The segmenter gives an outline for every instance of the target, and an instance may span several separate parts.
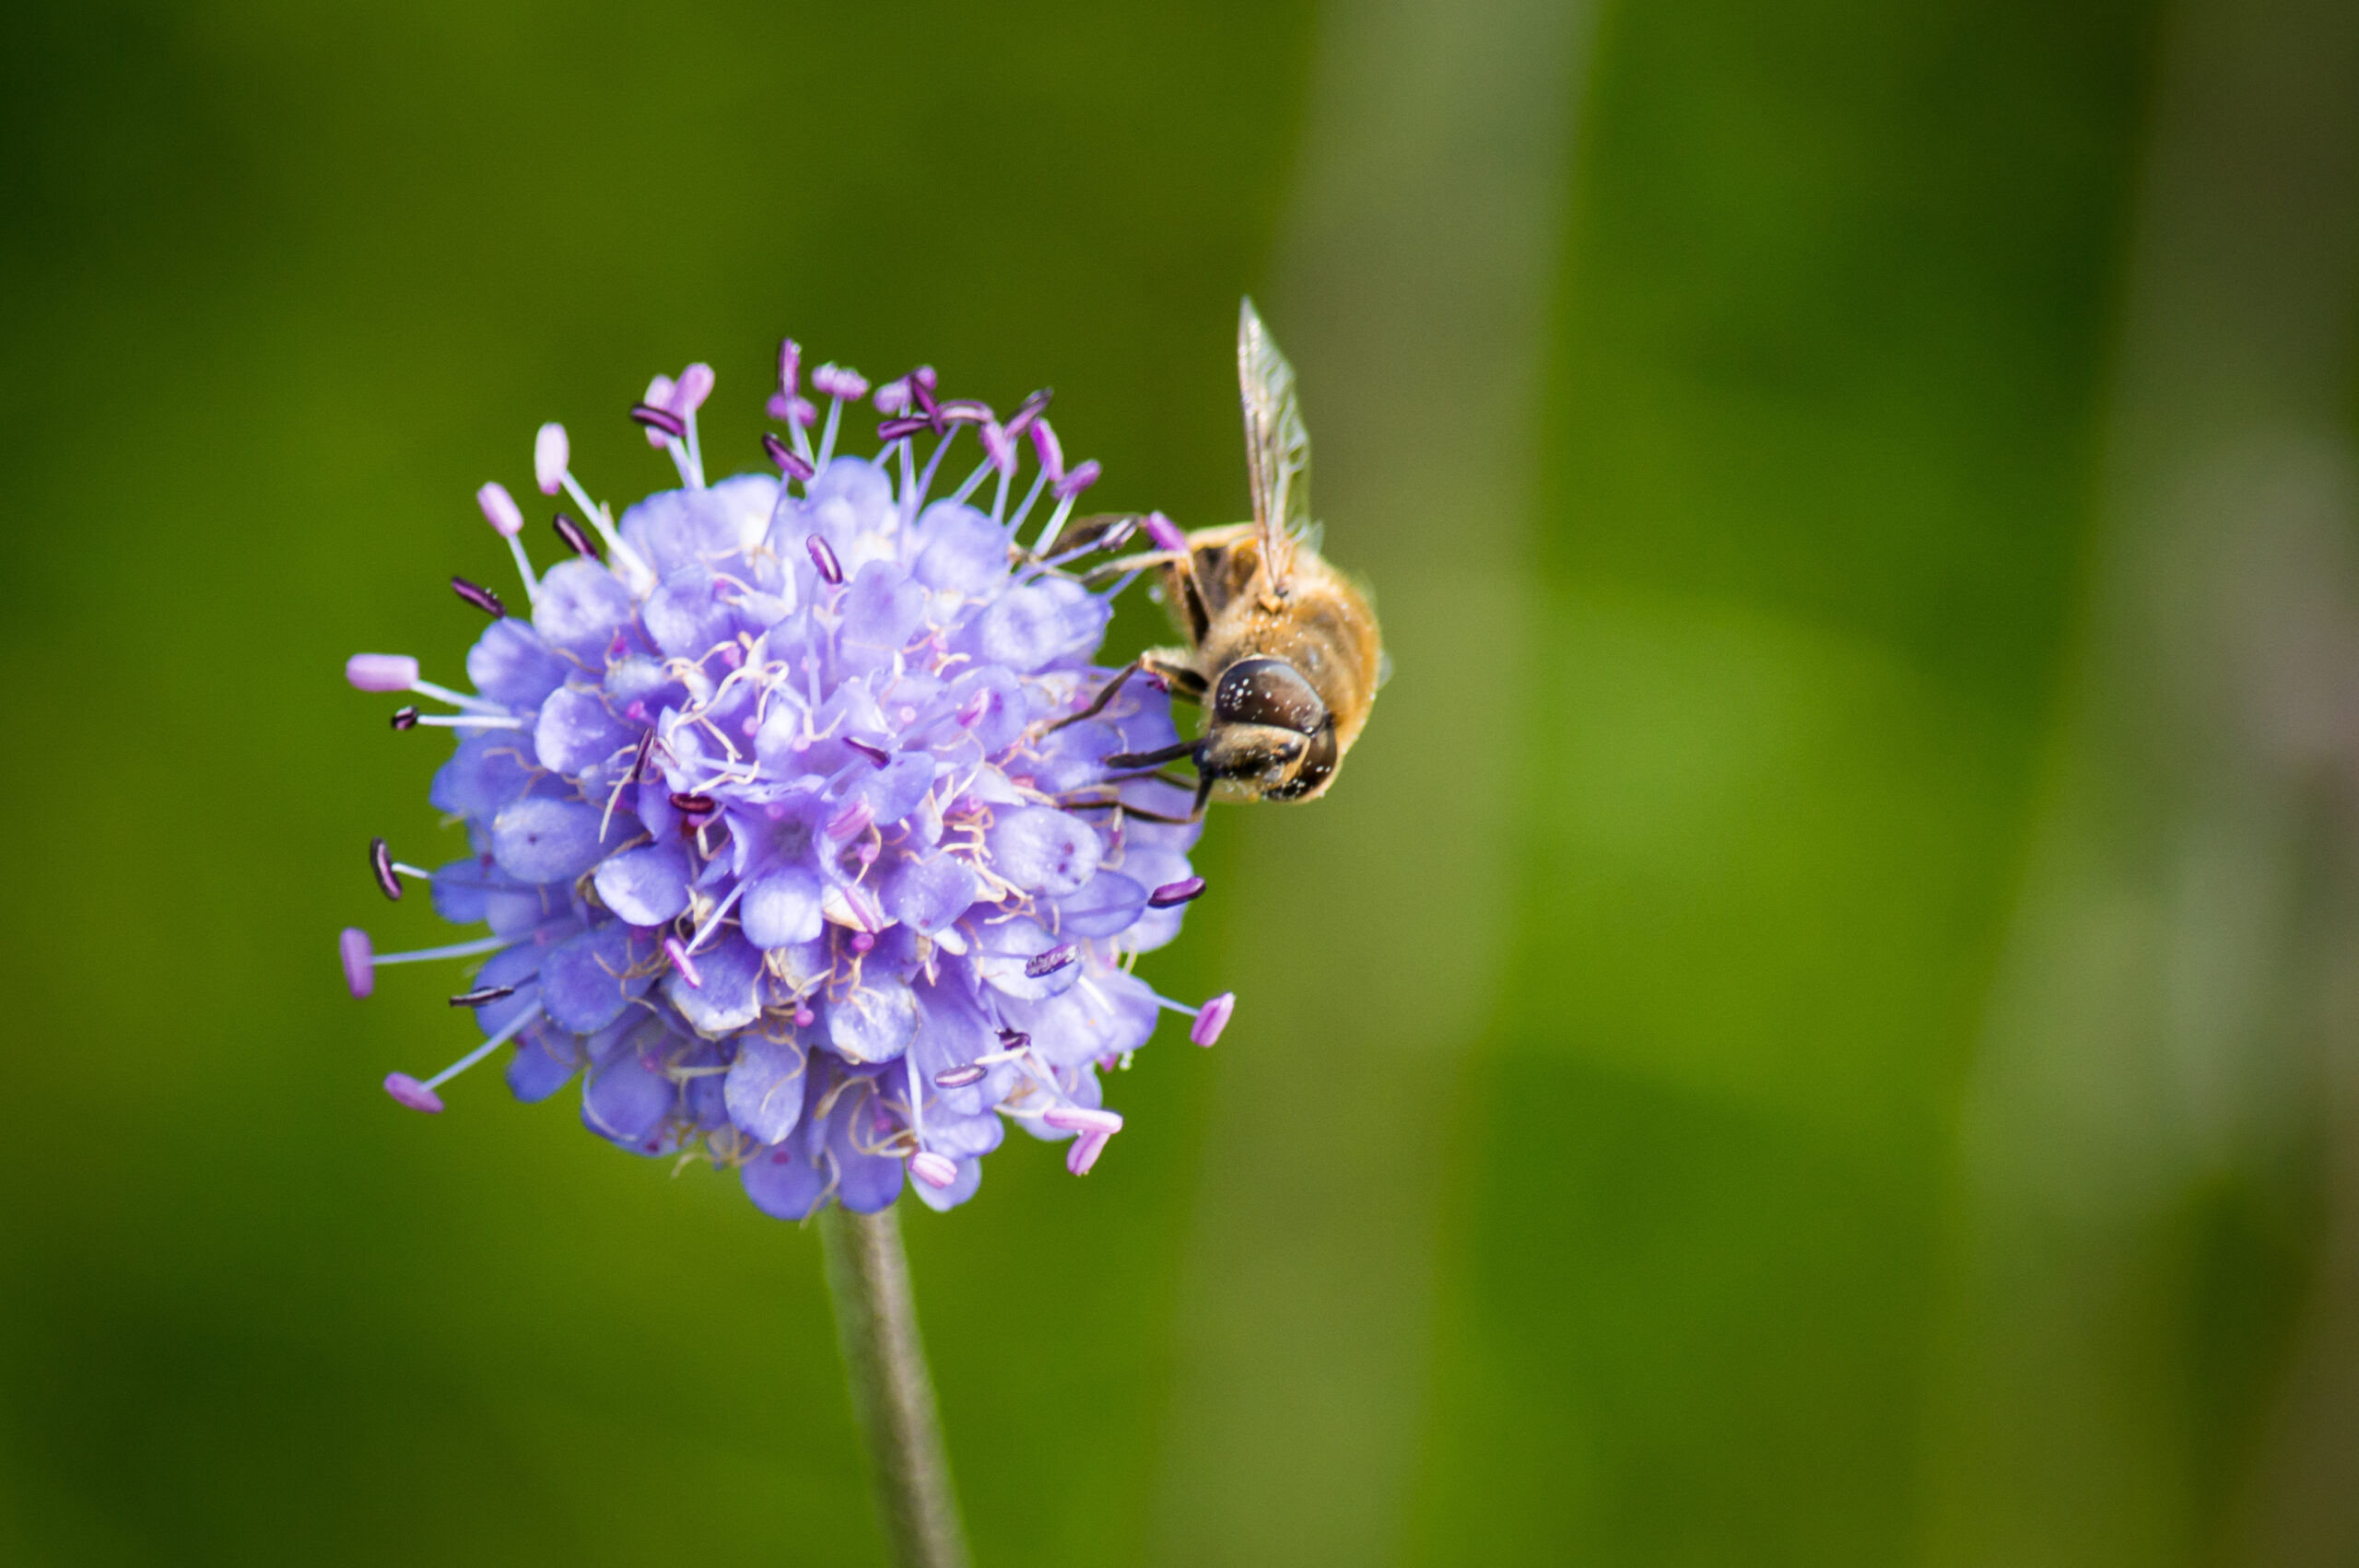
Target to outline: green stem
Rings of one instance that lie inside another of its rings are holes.
[[[969,1562],[920,1333],[906,1258],[894,1208],[866,1216],[833,1204],[819,1216],[827,1273],[856,1415],[867,1445],[881,1519],[896,1568],[967,1568]]]

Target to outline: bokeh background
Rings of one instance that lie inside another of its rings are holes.
[[[654,370],[713,362],[706,451],[750,468],[776,336],[882,376],[930,360],[957,392],[1005,403],[1051,381],[1067,451],[1104,462],[1103,499],[1204,524],[1244,509],[1229,349],[1238,295],[1253,292],[1302,372],[1331,553],[1374,578],[1399,673],[1333,797],[1306,810],[1217,811],[1186,940],[1152,961],[1167,990],[1244,996],[1216,1051],[1158,1043],[1114,1089],[1130,1129],[1086,1182],[1031,1144],[995,1155],[978,1202],[906,1220],[953,1453],[980,1563],[2200,1564],[2359,1562],[2359,651],[2349,308],[2359,267],[2359,18],[2333,0],[1342,0],[1221,5],[13,5],[0,63],[0,425],[12,809],[0,815],[7,1124],[0,1162],[0,1561],[28,1563],[880,1562],[810,1233],[760,1218],[724,1176],[632,1161],[480,1073],[431,1121],[385,1102],[381,1074],[438,1067],[468,1037],[426,978],[351,1002],[329,951],[346,922],[401,946],[434,927],[420,900],[383,906],[360,866],[371,833],[431,863],[433,741],[339,681],[349,650],[409,649],[448,679],[476,625],[442,579],[506,579],[474,486],[527,482],[534,427],[561,417],[596,491],[623,499],[668,481],[621,412]]]

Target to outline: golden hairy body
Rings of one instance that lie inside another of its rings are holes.
[[[1178,697],[1204,705],[1209,715],[1203,737],[1156,752],[1109,757],[1109,766],[1155,767],[1185,756],[1198,767],[1197,812],[1207,799],[1301,801],[1324,793],[1365,724],[1375,695],[1387,672],[1376,618],[1362,590],[1319,555],[1309,508],[1309,442],[1295,393],[1295,375],[1247,299],[1239,313],[1238,366],[1255,521],[1181,534],[1164,519],[1092,519],[1091,525],[1145,521],[1160,549],[1098,568],[1099,574],[1156,569],[1167,607],[1188,647],[1150,651],[1133,667],[1153,673]],[[1121,684],[1118,676],[1089,711],[1095,712]]]
[[[1262,569],[1261,524],[1242,523],[1189,532],[1189,559],[1161,568],[1165,603],[1190,648],[1150,652],[1147,666],[1176,689],[1199,696],[1218,692],[1222,675],[1263,659],[1279,661],[1300,675],[1326,710],[1327,732],[1310,734],[1297,767],[1248,767],[1254,761],[1283,762],[1290,747],[1286,737],[1235,736],[1209,758],[1218,799],[1309,800],[1324,792],[1366,722],[1381,674],[1382,653],[1377,620],[1359,588],[1314,551],[1296,545],[1283,594],[1271,592]],[[1206,741],[1217,743],[1225,728],[1285,728],[1250,724],[1245,718],[1224,720],[1216,697]]]

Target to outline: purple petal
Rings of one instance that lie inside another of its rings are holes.
[[[1058,896],[1080,890],[1097,871],[1104,847],[1097,832],[1080,818],[1048,807],[1027,807],[999,815],[987,837],[991,871],[1023,890]]]
[[[1087,939],[1112,936],[1130,928],[1146,909],[1148,892],[1131,877],[1100,869],[1080,890],[1058,899],[1059,930],[1065,936]]]
[[[505,1077],[512,1094],[521,1103],[534,1104],[551,1097],[569,1082],[581,1064],[573,1037],[552,1028],[528,1028],[519,1038],[517,1051],[507,1067]]]
[[[808,1217],[818,1206],[827,1188],[827,1179],[811,1158],[793,1143],[761,1153],[740,1168],[741,1184],[749,1199],[766,1215],[797,1223]]]
[[[725,1077],[725,1101],[729,1117],[735,1126],[760,1143],[772,1144],[786,1140],[801,1117],[804,1100],[805,1052],[799,1044],[776,1042],[750,1034],[740,1039],[737,1058]]]
[[[602,661],[604,649],[616,630],[630,621],[635,608],[629,592],[603,565],[577,556],[556,565],[541,576],[541,593],[533,605],[533,626],[547,646],[570,651],[586,662]]]
[[[490,848],[501,869],[523,881],[545,883],[569,882],[595,866],[602,857],[600,809],[582,802],[528,797],[501,810],[492,823]]]
[[[1144,1045],[1152,1035],[1161,1012],[1151,987],[1117,968],[1092,971],[1089,987],[1070,986],[1059,994],[1034,1000],[1003,989],[1001,1012],[1007,1025],[1031,1035],[1033,1050],[1058,1068],[1075,1068],[1102,1056],[1134,1050]]]
[[[654,927],[670,922],[687,910],[689,899],[689,865],[685,846],[675,839],[638,848],[609,858],[598,865],[593,884],[601,902],[624,920],[640,927]]]
[[[674,569],[640,610],[642,623],[660,651],[668,658],[702,659],[712,648],[733,637],[735,630],[729,607],[715,599],[713,575],[698,561]]]
[[[780,867],[754,878],[741,902],[740,912],[745,941],[764,950],[809,942],[820,935],[822,929],[822,890],[817,874],[804,865]]]
[[[1003,998],[1035,1000],[1051,998],[1072,989],[1086,972],[1084,965],[1069,962],[1038,974],[1032,972],[1033,960],[1063,944],[1035,921],[1021,919],[989,927],[985,948],[973,953],[970,963],[976,976]],[[1014,1023],[1010,1013],[1011,1026],[1025,1030],[1028,1025]]]
[[[487,919],[491,887],[495,883],[506,887],[513,881],[479,859],[471,858],[445,863],[435,869],[429,889],[436,912],[446,922],[462,925],[476,923]]]
[[[464,742],[436,773],[429,789],[429,803],[443,813],[487,819],[522,795],[532,783],[532,776],[520,754],[520,744],[513,734],[503,731],[475,736]]]
[[[757,984],[761,973],[761,955],[735,934],[720,937],[693,955],[701,984],[690,986],[684,975],[675,974],[665,981],[666,994],[687,1024],[703,1034],[718,1036],[750,1024],[761,1011]]]
[[[755,474],[735,475],[702,490],[671,490],[651,495],[624,511],[618,532],[663,579],[687,567],[699,567],[747,549],[765,535],[780,493],[776,477]]]
[[[905,1176],[905,1161],[893,1155],[864,1152],[877,1141],[873,1127],[866,1137],[855,1135],[859,1124],[873,1117],[875,1094],[847,1094],[839,1101],[836,1112],[828,1119],[827,1147],[837,1166],[839,1200],[855,1212],[874,1212],[889,1206],[899,1194]]]
[[[495,700],[517,708],[532,708],[562,683],[569,668],[523,619],[509,617],[493,622],[479,638],[466,657],[467,675],[477,691]]]
[[[640,732],[616,718],[609,710],[602,693],[569,685],[552,694],[543,705],[534,732],[534,752],[541,765],[562,775],[578,776],[618,752],[637,744]]]
[[[986,516],[969,506],[937,501],[926,509],[918,521],[918,537],[922,542],[912,575],[928,588],[979,597],[1007,579],[1008,555],[1005,532]]]
[[[618,1019],[631,999],[646,990],[653,977],[628,973],[651,950],[642,944],[634,952],[630,928],[619,921],[611,921],[570,938],[550,949],[540,965],[541,1005],[551,1020],[574,1034],[593,1034]]]
[[[844,599],[842,640],[848,657],[858,651],[855,668],[882,668],[891,663],[893,656],[906,648],[922,623],[927,603],[926,589],[897,567],[879,559],[862,566]]]
[[[581,1116],[589,1130],[626,1147],[637,1148],[651,1136],[675,1107],[676,1088],[669,1079],[644,1065],[636,1051],[623,1051],[593,1071],[584,1083]]]
[[[852,1062],[866,1063],[896,1059],[907,1050],[922,1021],[917,997],[908,985],[889,976],[868,980],[843,999],[830,1003],[827,1020],[829,1043],[839,1055]]]
[[[1021,683],[1008,670],[988,665],[964,672],[952,681],[946,694],[961,727],[969,730],[986,755],[997,754],[1015,743],[1027,725],[1028,709]]]
[[[1039,586],[1013,589],[992,603],[975,623],[972,636],[976,651],[984,662],[1004,665],[1020,673],[1033,673],[1075,646],[1061,603]]]
[[[957,857],[943,852],[923,859],[903,858],[897,860],[886,874],[881,891],[884,908],[893,919],[928,935],[950,927],[976,901],[981,887],[971,867]]]
[[[935,757],[925,752],[903,752],[892,757],[884,767],[862,770],[844,790],[839,801],[846,807],[857,801],[868,804],[871,821],[889,826],[899,822],[918,807],[933,782],[937,769]]]

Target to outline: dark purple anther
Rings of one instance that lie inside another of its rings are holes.
[[[1224,992],[1207,1000],[1199,1010],[1190,1030],[1191,1042],[1208,1048],[1215,1043],[1235,1011],[1236,1000],[1234,992]]]
[[[854,738],[848,737],[845,743],[880,769],[886,766],[890,761],[890,754],[884,749]]]
[[[944,424],[983,424],[994,416],[989,405],[978,400],[968,399],[957,399],[943,402],[935,411],[936,422]]]
[[[887,443],[899,440],[933,427],[931,417],[911,415],[886,419],[878,425],[878,439]]]
[[[909,379],[910,392],[919,409],[930,417],[934,414],[938,405],[936,392],[939,378],[932,366],[920,366],[910,373]]]
[[[636,784],[643,777],[654,740],[653,731],[650,731],[642,739],[637,751],[628,781]]]
[[[806,549],[822,579],[830,586],[839,586],[843,580],[842,569],[830,545],[821,535],[815,533],[806,538]]]
[[[856,401],[867,394],[869,389],[867,381],[854,370],[827,363],[813,372],[814,391],[828,397]]]
[[[385,897],[397,902],[404,895],[403,885],[394,869],[387,842],[381,836],[371,838],[370,848],[370,861],[372,873]]]
[[[797,481],[808,481],[816,473],[814,466],[796,453],[787,442],[772,432],[765,432],[762,440],[765,452],[775,464],[791,478]]]
[[[1028,395],[1005,426],[1006,434],[1011,441],[1022,436],[1027,428],[1046,411],[1052,399],[1052,389],[1044,388]]]
[[[1051,485],[1063,479],[1065,472],[1061,446],[1049,422],[1042,418],[1035,421],[1028,431],[1038,458]]]
[[[1021,1051],[1028,1047],[1030,1041],[1029,1034],[1003,1028],[998,1031],[999,1043],[1003,1050],[1013,1052]]]
[[[603,560],[602,551],[596,541],[570,516],[562,511],[554,515],[552,526],[564,544],[580,556],[594,560]]]
[[[397,731],[405,731],[415,727],[419,720],[419,710],[414,706],[404,706],[394,711],[391,719],[392,727]]]
[[[1183,905],[1203,895],[1207,885],[1203,878],[1191,876],[1182,880],[1156,887],[1150,895],[1148,901],[1148,907],[1161,909]]]
[[[479,1008],[514,994],[516,988],[512,986],[496,986],[476,989],[449,997],[449,1004],[454,1007]]]
[[[710,816],[716,809],[717,804],[711,796],[685,792],[673,792],[669,797],[670,802],[675,809],[689,816]]]
[[[1056,972],[1073,962],[1075,949],[1072,943],[1062,943],[1028,959],[1024,966],[1027,978],[1039,978]]]
[[[427,1114],[440,1114],[445,1108],[439,1096],[417,1079],[407,1074],[392,1073],[383,1082],[383,1087],[390,1096],[404,1106]]]
[[[668,410],[642,403],[634,405],[629,412],[629,418],[675,439],[685,437],[687,427],[684,420]]]
[[[1015,469],[1016,451],[1015,443],[996,422],[987,420],[979,428],[979,435],[992,465],[1003,475],[1012,475]]]
[[[979,1082],[987,1075],[988,1069],[980,1065],[971,1063],[944,1071],[934,1075],[933,1081],[938,1088],[952,1089],[963,1087]]]
[[[451,580],[452,589],[461,599],[496,619],[503,618],[507,614],[504,604],[494,592],[463,578],[454,576]]]

